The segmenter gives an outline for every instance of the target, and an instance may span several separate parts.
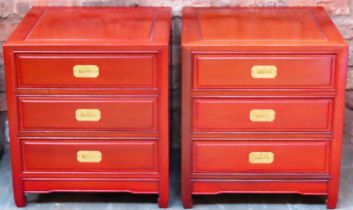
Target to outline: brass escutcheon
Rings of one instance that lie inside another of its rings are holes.
[[[101,111],[98,109],[77,109],[75,113],[75,117],[77,121],[91,121],[95,122],[100,120],[101,118]]]
[[[251,70],[251,74],[252,78],[259,79],[273,79],[277,77],[277,67],[272,65],[254,65],[256,66],[252,66]]]
[[[74,77],[79,78],[97,78],[99,75],[99,67],[96,65],[75,65],[73,68],[73,73]]]
[[[77,154],[77,161],[81,163],[98,163],[102,161],[102,153],[99,151],[78,151]]]
[[[250,120],[253,122],[272,122],[274,121],[276,117],[276,113],[275,110],[271,109],[254,109],[250,111],[249,116]]]
[[[269,164],[273,163],[274,159],[274,153],[270,152],[250,152],[249,155],[249,162],[252,164]]]

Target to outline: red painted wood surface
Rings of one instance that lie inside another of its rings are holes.
[[[237,173],[266,172],[270,173],[277,172],[295,172],[293,173],[310,172],[323,173],[328,171],[327,156],[329,153],[328,142],[322,142],[322,141],[306,143],[285,141],[276,142],[276,144],[268,141],[193,141],[193,173]],[[254,164],[249,161],[249,154],[252,152],[272,152],[274,159],[272,164]]]
[[[194,89],[219,88],[260,88],[264,87],[271,88],[307,88],[332,87],[334,79],[332,73],[335,64],[333,55],[283,55],[251,55],[247,54],[233,55],[225,54],[223,55],[199,55],[195,56],[194,67]],[[277,74],[274,79],[256,78],[251,78],[251,68],[257,65],[273,65],[277,67]]]
[[[306,195],[325,195],[327,191],[327,183],[324,181],[308,180],[310,181],[293,181],[289,182],[280,180],[262,181],[256,181],[248,180],[244,181],[234,180],[227,181],[218,181],[212,182],[200,181],[193,183],[193,194],[200,195],[214,194],[227,193],[286,193],[298,193]]]
[[[58,179],[54,180],[48,179],[24,179],[23,184],[25,191],[31,193],[37,193],[60,192],[125,192],[137,194],[155,194],[159,193],[159,187],[158,180],[144,179],[108,179],[86,179],[82,180],[72,179]]]
[[[195,99],[193,102],[193,132],[204,132],[259,131],[331,131],[332,127],[331,123],[332,105],[332,100],[328,99],[258,99],[254,100],[248,99]],[[250,112],[255,109],[267,109],[275,111],[275,119],[270,122],[255,122],[250,120]]]
[[[21,207],[26,205],[25,193],[42,193],[63,191],[86,192],[121,192],[159,194],[159,207],[167,207],[169,195],[169,166],[168,81],[170,18],[170,8],[70,7],[33,7],[4,45],[9,122],[11,143],[11,153],[15,201],[17,206]],[[100,151],[103,159],[100,163],[78,163],[76,155],[78,151]],[[76,65],[95,65],[99,70],[99,74],[92,78],[76,77],[73,71]],[[95,121],[80,121],[75,118],[76,109],[94,109],[100,111],[100,119]]]
[[[158,129],[157,120],[158,115],[156,98],[100,98],[97,96],[93,97],[91,96],[88,98],[69,98],[65,97],[47,98],[19,97],[20,129],[25,131],[28,130],[42,130],[46,131],[53,130],[114,130],[118,131],[129,130],[139,131],[144,130],[155,131]],[[100,110],[100,121],[78,121],[76,118],[75,113],[77,109],[96,109]]]
[[[183,62],[182,83],[182,198],[184,208],[192,208],[192,194],[247,193],[295,193],[327,196],[327,208],[336,208],[338,196],[346,72],[348,47],[324,9],[319,7],[289,8],[251,8],[184,8],[182,24],[182,58]],[[249,112],[253,109],[269,109],[275,111],[275,120],[266,122],[258,122],[250,120]],[[275,160],[269,164],[249,165],[249,156],[251,152],[272,152]],[[252,76],[252,66],[276,66],[277,73],[271,78],[257,78]]]
[[[98,54],[94,55],[74,54],[50,54],[46,55],[24,54],[17,55],[16,63],[19,76],[17,82],[19,88],[49,88],[53,87],[62,88],[96,87],[129,88],[157,88],[157,82],[156,80],[157,70],[155,54],[142,54],[138,55],[134,54]],[[99,75],[95,78],[78,78],[74,77],[72,68],[76,65],[91,65],[93,64],[99,66]]]
[[[137,141],[133,140],[117,141],[112,140],[108,141],[92,140],[57,140],[22,140],[23,162],[23,173],[38,172],[58,172],[62,173],[79,172],[110,172],[114,171],[139,173],[149,171],[157,171],[157,141]],[[88,151],[100,151],[102,154],[102,160],[98,163],[82,163],[77,160],[77,152],[81,150]]]

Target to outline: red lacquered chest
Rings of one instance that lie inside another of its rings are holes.
[[[182,47],[183,61],[182,84],[182,200],[185,208],[192,208],[192,195],[228,193],[295,193],[327,196],[327,208],[336,208],[339,179],[347,56],[347,46],[326,12],[321,8],[185,8],[183,12]]]
[[[170,28],[170,8],[124,8],[92,7],[88,8],[70,7],[35,7],[26,16],[4,46],[6,70],[6,77],[11,144],[11,151],[14,187],[16,205],[20,207],[25,205],[25,193],[44,193],[62,191],[89,192],[122,192],[159,194],[159,207],[168,207],[169,154],[168,156],[168,51]]]

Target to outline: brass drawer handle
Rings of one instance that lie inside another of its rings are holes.
[[[251,70],[251,74],[252,78],[257,79],[273,79],[277,77],[277,67],[272,65],[254,65],[256,66],[252,66]]]
[[[254,109],[250,111],[249,116],[250,120],[253,122],[272,122],[274,121],[276,117],[276,113],[275,110],[271,109]]]
[[[73,68],[73,73],[74,77],[79,78],[97,78],[99,75],[99,67],[96,65],[75,65]]]
[[[96,122],[100,120],[101,118],[101,111],[98,109],[77,109],[75,113],[75,117],[77,121],[87,121]]]
[[[77,154],[77,161],[81,163],[100,163],[102,160],[102,153],[99,151],[78,151]]]
[[[249,155],[249,162],[252,164],[269,164],[273,163],[274,159],[274,153],[270,152],[250,152]]]

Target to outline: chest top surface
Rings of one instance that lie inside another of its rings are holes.
[[[134,8],[112,7],[34,7],[29,12],[10,38],[7,43],[10,44],[53,44],[88,43],[93,44],[110,43],[119,45],[139,43],[140,44],[168,44],[169,36],[170,8]]]
[[[344,42],[341,36],[327,14],[322,8],[318,7],[289,8],[285,7],[256,8],[247,8],[236,7],[232,8],[185,8],[183,11],[183,30],[182,39],[184,45],[202,45],[209,44],[220,45],[225,44],[229,45],[248,44],[283,44],[302,45],[315,44],[342,43]]]

